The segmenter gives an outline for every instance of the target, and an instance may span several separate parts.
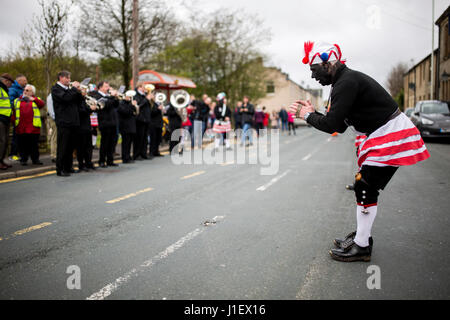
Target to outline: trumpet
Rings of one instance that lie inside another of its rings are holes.
[[[98,111],[104,109],[105,105],[105,101],[101,100],[103,99],[98,100],[88,95],[87,95],[83,98],[85,98],[87,104],[91,105],[95,105]]]
[[[132,98],[137,94],[136,91],[132,90],[130,90],[126,92],[121,94],[119,93],[117,96],[119,100],[123,100],[127,97],[131,97]]]
[[[146,84],[144,87],[144,89],[146,92],[148,94],[155,90],[155,86],[152,84]]]

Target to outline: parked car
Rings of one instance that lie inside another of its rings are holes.
[[[450,137],[450,112],[448,104],[445,102],[434,100],[430,100],[426,101],[418,101],[410,118],[412,122],[416,125],[423,137],[435,138],[440,137]]]
[[[407,108],[404,112],[406,116],[411,117],[412,114],[414,110],[414,108]]]
[[[294,121],[294,125],[296,128],[300,126],[308,126],[308,123],[304,120],[299,118],[295,118]]]

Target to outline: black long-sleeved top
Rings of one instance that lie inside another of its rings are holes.
[[[177,129],[180,129],[182,126],[182,119],[181,117],[175,108],[174,108],[171,103],[169,107],[167,110],[167,114],[169,122],[169,130],[172,132]]]
[[[136,133],[136,108],[131,102],[131,101],[122,100],[119,104],[118,110],[119,122],[119,128],[121,133],[127,133],[132,134]]]
[[[98,119],[99,129],[107,128],[116,127],[118,123],[117,114],[116,110],[118,109],[119,100],[111,96],[107,96],[105,97],[96,91],[91,94],[91,96],[98,100],[102,99],[106,99],[104,108],[97,111]]]
[[[142,94],[138,91],[136,90],[137,93],[134,98],[136,100],[139,107],[139,114],[136,118],[136,122],[137,121],[141,123],[150,123],[151,119],[151,106],[149,101],[146,97],[146,96]]]
[[[80,127],[79,109],[80,101],[82,99],[82,95],[76,88],[66,89],[59,85],[60,84],[56,84],[52,87],[51,91],[55,116],[55,121],[57,126],[70,128],[73,127]]]
[[[231,118],[231,110],[227,105],[225,113],[222,117],[223,107],[224,109],[223,103],[221,100],[216,106],[214,110],[214,113],[216,117],[216,121],[217,120],[225,121],[226,116],[227,117]]]
[[[398,108],[397,104],[386,90],[372,78],[360,72],[352,70],[343,65],[338,70],[332,81],[331,104],[330,110],[325,116],[317,112],[313,113],[307,118],[307,122],[319,130],[329,133],[337,132],[342,133],[346,130],[348,126],[354,126],[357,131],[368,134],[373,132],[386,123],[389,118]]]
[[[253,105],[249,103],[246,106],[244,103],[240,109],[241,119],[241,123],[244,124],[248,123],[251,124],[253,123],[253,118],[255,110]],[[243,111],[243,109],[247,109],[247,111]]]
[[[158,105],[153,101],[151,101],[150,104],[150,126],[157,128],[162,128],[163,126],[163,117],[162,110],[159,109],[159,105]]]
[[[195,111],[191,113],[190,117],[191,121],[197,120],[198,121],[207,121],[209,114],[210,109],[208,105],[203,101],[199,100],[195,100],[191,102],[192,106],[196,107]]]
[[[90,115],[93,111],[90,108],[86,102],[84,98],[83,97],[80,101],[79,109],[80,127],[80,131],[86,132],[90,132],[92,131],[90,119]]]

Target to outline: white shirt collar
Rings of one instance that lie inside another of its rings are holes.
[[[63,88],[67,90],[70,88],[64,85],[60,82],[58,80],[57,84],[61,86]]]
[[[97,91],[104,97],[105,97],[107,96],[108,95],[100,91]]]

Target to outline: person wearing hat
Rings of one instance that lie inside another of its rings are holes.
[[[12,108],[10,100],[8,93],[8,89],[11,87],[14,82],[12,76],[4,72],[0,77],[0,169],[5,170],[11,167],[11,165],[5,163],[4,160],[8,146],[9,128],[12,112]]]
[[[350,233],[343,239],[335,239],[333,244],[337,247],[329,251],[333,259],[344,262],[359,261],[371,261],[373,242],[371,231],[377,212],[379,191],[384,189],[400,166],[412,165],[429,158],[429,154],[418,130],[405,114],[400,111],[397,104],[386,90],[372,78],[365,74],[348,68],[343,60],[340,47],[336,44],[305,42],[304,47],[305,55],[303,59],[303,64],[309,64],[312,75],[322,86],[332,85],[329,101],[332,103],[326,115],[317,112],[310,101],[297,100],[290,106],[290,110],[317,129],[331,134],[335,132],[342,133],[349,127],[353,127],[357,135],[367,135],[358,147],[358,162],[359,170],[355,177],[354,191],[356,198],[356,216],[357,227],[356,231]]]
[[[214,110],[215,117],[216,119],[214,123],[213,130],[216,134],[215,145],[215,149],[218,150],[220,145],[223,139],[225,141],[226,149],[231,150],[230,142],[227,137],[227,133],[231,131],[231,121],[230,123],[231,115],[231,109],[227,105],[226,93],[221,92],[217,97],[217,105]]]

